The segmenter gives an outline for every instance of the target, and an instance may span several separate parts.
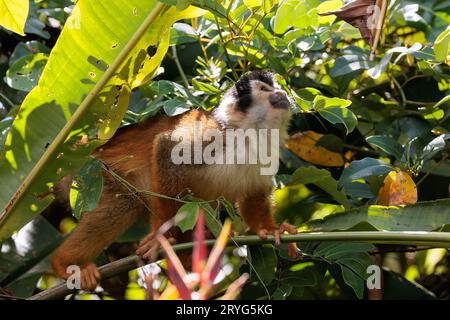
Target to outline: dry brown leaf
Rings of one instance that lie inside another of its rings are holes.
[[[323,135],[319,133],[312,131],[307,131],[302,133],[298,133],[292,136],[285,145],[285,147],[306,161],[317,165],[331,167],[339,167],[343,165],[344,161],[342,155],[338,153],[329,150],[325,148],[320,146],[316,146],[316,144],[320,139]]]
[[[398,170],[396,171],[391,171],[385,178],[383,187],[381,188],[379,192],[377,204],[387,206],[410,204],[413,204],[417,202],[417,188],[412,178],[408,173],[403,171]]]
[[[318,13],[323,16],[328,15],[335,15],[342,20],[343,20],[355,27],[359,29],[361,35],[368,44],[372,46],[374,42],[374,35],[372,30],[368,28],[368,20],[372,18],[374,10],[368,9],[376,4],[376,0],[355,0],[348,3],[342,7],[338,10],[324,13]]]

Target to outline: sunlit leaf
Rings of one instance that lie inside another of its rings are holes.
[[[96,134],[101,124],[105,123],[104,137],[111,137],[124,115],[127,97],[132,89],[150,79],[158,68],[166,52],[170,36],[170,26],[177,20],[201,15],[205,12],[191,7],[181,12],[172,7],[162,12],[164,6],[155,0],[131,1],[109,0],[107,7],[99,1],[85,0],[77,2],[51,54],[37,86],[27,95],[8,135],[0,162],[0,180],[9,182],[3,185],[0,195],[0,238],[5,238],[41,212],[53,199],[48,195],[52,184],[63,176],[76,171],[86,162],[89,153],[106,141],[98,139]],[[147,53],[148,46],[160,43],[156,54],[150,57]],[[109,76],[99,82],[105,73]],[[60,133],[63,128],[68,137]],[[84,100],[84,108],[78,109]],[[116,65],[114,70],[109,69],[111,65]],[[38,162],[39,168],[33,170]],[[122,90],[125,86],[131,90]],[[116,98],[119,103],[115,108]],[[100,94],[93,95],[94,90]]]
[[[328,216],[323,219],[310,221],[301,226],[299,230],[318,231],[346,230],[353,229],[364,231],[380,230],[393,231],[429,231],[438,230],[450,223],[450,211],[448,210],[450,203],[449,199],[438,200],[425,202],[419,202],[413,205],[403,206],[394,206],[390,207],[375,205],[367,206],[350,210],[346,212],[333,214]]]
[[[343,4],[343,0],[328,0],[330,1],[325,1],[321,3],[320,4],[317,8],[318,10],[318,14],[324,13],[336,10],[340,8]],[[334,16],[320,16],[319,19],[319,24],[331,24],[335,21],[336,17]]]
[[[370,28],[369,28],[372,17],[375,11],[373,8],[377,0],[354,0],[347,3],[342,7],[338,10],[331,11],[326,13],[321,13],[321,15],[334,15],[350,24],[359,29],[362,36],[370,46],[374,41],[372,32]]]
[[[27,19],[29,8],[29,0],[0,0],[0,26],[4,27],[10,30],[23,36],[25,35],[24,31],[25,23]]]
[[[434,52],[437,60],[442,61],[446,60],[448,55],[450,51],[450,27],[449,27],[441,33],[436,39],[434,45]]]

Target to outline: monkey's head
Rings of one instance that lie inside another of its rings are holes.
[[[221,102],[214,112],[216,118],[223,124],[227,126],[242,128],[286,128],[289,121],[291,101],[289,99],[285,91],[281,89],[276,82],[272,73],[265,71],[252,71],[242,76],[236,84],[226,92]]]

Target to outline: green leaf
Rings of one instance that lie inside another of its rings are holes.
[[[164,110],[167,115],[171,116],[175,116],[181,114],[190,110],[190,108],[187,104],[185,100],[182,99],[177,97],[173,99],[169,100],[164,103]]]
[[[23,42],[21,42],[16,46],[8,61],[8,63],[10,67],[17,61],[21,58],[22,58],[29,55],[33,55],[37,53],[44,53],[49,54],[50,50],[47,46],[40,42],[35,40],[31,41]]]
[[[283,284],[288,284],[292,286],[297,287],[315,286],[318,282],[317,273],[315,272],[313,267],[306,267],[296,271],[290,271],[286,273],[279,281]]]
[[[197,79],[192,79],[192,83],[195,89],[198,90],[202,91],[206,93],[213,94],[217,94],[223,92],[210,84],[209,84],[202,82],[195,80]]]
[[[329,73],[331,77],[336,78],[345,75],[357,72],[363,70],[371,68],[371,63],[363,56],[355,54],[345,55],[338,58],[334,61],[334,64]]]
[[[124,115],[127,96],[132,89],[144,84],[155,74],[169,46],[170,26],[177,20],[201,15],[204,11],[191,7],[184,11],[177,11],[174,7],[168,8],[156,0],[110,0],[106,7],[103,2],[93,0],[78,1],[66,23],[51,53],[38,84],[26,97],[7,137],[3,154],[0,159],[0,181],[9,181],[2,186],[0,197],[0,239],[4,239],[32,219],[52,201],[51,196],[46,196],[53,184],[63,176],[74,173],[83,166],[91,152],[106,141],[97,139],[97,132],[104,122],[103,134],[109,137],[113,134]],[[150,57],[147,53],[148,46],[159,44],[156,53]],[[83,144],[78,143],[87,137],[89,141]],[[117,108],[117,99],[123,99]]]
[[[365,159],[352,161],[349,166],[345,168],[339,180],[339,187],[345,187],[346,184],[350,183],[355,180],[366,178],[373,176],[377,176],[386,174],[395,169],[384,161],[373,158],[367,157]]]
[[[38,53],[34,55],[28,55],[23,57],[19,59],[13,64],[7,72],[4,81],[12,88],[19,90],[28,92],[32,90],[37,84],[41,74],[48,59],[48,55],[42,53]]]
[[[317,9],[319,13],[324,13],[340,9],[343,5],[343,1],[341,0],[331,0],[327,1],[321,2]],[[336,17],[335,15],[331,15],[327,16],[319,16],[318,20],[320,25],[321,24],[331,24],[335,21]]]
[[[450,27],[449,27],[441,33],[436,39],[434,45],[434,52],[437,60],[442,62],[446,60],[448,55],[450,51]]]
[[[176,7],[177,10],[182,11],[180,10],[184,10],[190,5],[190,1],[188,0],[177,0]]]
[[[73,215],[78,219],[80,219],[83,213],[94,210],[96,207],[102,193],[103,187],[102,162],[95,159],[85,165],[74,178],[72,184],[70,192],[70,203]]]
[[[357,123],[357,119],[354,113],[348,109],[346,109],[352,102],[349,100],[338,98],[331,98],[320,95],[318,95],[314,98],[313,105],[314,110],[318,111],[321,116],[330,122],[334,124],[341,123],[346,127],[347,134],[353,131]]]
[[[334,199],[348,209],[350,205],[345,194],[342,190],[338,190],[338,185],[337,181],[332,178],[331,174],[328,170],[324,169],[319,169],[313,166],[303,167],[297,169],[294,173],[292,179],[293,183],[297,183],[306,184],[312,183],[331,195]]]
[[[348,100],[334,97],[332,98],[320,95],[316,95],[313,101],[313,108],[318,111],[328,108],[345,108],[351,105],[352,101]]]
[[[336,124],[340,123],[344,125],[346,129],[347,134],[351,133],[357,125],[357,118],[355,114],[351,110],[343,108],[335,107],[320,109],[319,112],[320,115],[331,123]]]
[[[24,29],[25,23],[27,19],[29,8],[29,0],[0,0],[0,26],[10,30],[20,35],[25,36]]]
[[[403,206],[393,206],[389,207],[374,205],[352,209],[345,212],[329,215],[322,219],[309,221],[300,226],[300,230],[317,232],[330,231],[342,231],[347,230],[370,231],[376,230],[385,231],[427,231],[440,230],[450,223],[450,199],[443,199],[434,201],[422,202],[413,205]]]
[[[185,23],[174,23],[172,30],[171,28],[170,40],[170,44],[173,45],[181,44],[190,43],[198,41],[198,34],[193,27]]]
[[[342,276],[346,284],[352,288],[359,299],[363,298],[364,291],[365,279],[360,277],[357,275],[351,270],[345,266],[340,266],[341,268]]]
[[[325,262],[329,264],[329,269],[338,266],[341,272],[344,282],[353,289],[358,298],[362,298],[363,296],[365,281],[368,278],[367,269],[373,262],[368,253],[375,248],[372,244],[364,243],[332,242],[322,242],[317,245],[317,243],[299,244],[299,249],[303,252],[317,258],[318,256]]]
[[[200,206],[203,209],[205,213],[205,222],[207,227],[212,233],[215,237],[218,237],[222,228],[222,225],[220,221],[218,216],[218,212],[212,208],[212,206],[208,203],[201,203]]]
[[[394,139],[388,136],[376,135],[365,138],[367,139],[365,140],[370,144],[379,148],[389,155],[393,156],[397,159],[401,159],[401,158],[403,154],[403,149],[401,145]]]
[[[273,292],[272,297],[273,300],[286,300],[291,294],[293,286],[289,283],[280,283],[276,290]]]
[[[200,206],[198,202],[189,202],[180,207],[180,208],[177,213],[175,219],[175,223],[181,230],[183,232],[190,230],[193,230],[197,221]]]
[[[262,281],[266,285],[270,284],[275,278],[277,265],[278,260],[277,259],[276,253],[272,245],[256,245],[254,246],[249,246],[248,248],[250,255],[251,262],[250,271],[251,278],[255,281]]]
[[[284,33],[286,31],[291,27],[302,28],[306,28],[312,26],[317,26],[318,22],[317,10],[317,6],[320,2],[316,0],[284,0],[279,6],[275,15],[274,22],[274,32],[280,34]]]

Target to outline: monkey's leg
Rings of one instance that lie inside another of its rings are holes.
[[[168,225],[168,230],[160,229],[163,223],[174,217],[182,204],[176,201],[165,199],[158,197],[152,197],[151,201],[152,209],[151,225],[152,227],[151,233],[142,240],[136,252],[137,255],[151,262],[156,260],[160,244],[155,238],[158,233],[163,233],[168,239],[171,244],[188,242],[192,240],[192,232],[183,232],[177,227]],[[191,254],[187,253],[182,253],[177,255],[185,268],[189,268],[191,265]]]
[[[71,265],[78,265],[81,269],[81,288],[87,290],[94,290],[100,279],[100,275],[96,267],[92,262],[102,250],[124,231],[136,221],[138,217],[142,212],[143,208],[139,201],[124,195],[115,196],[121,192],[113,182],[105,181],[104,189],[99,203],[96,209],[91,212],[84,214],[78,225],[65,241],[58,247],[53,255],[51,263],[57,274],[64,278],[68,278],[71,274],[67,273],[67,267]]]
[[[283,221],[278,227],[275,222],[271,213],[270,207],[270,202],[268,196],[263,194],[244,198],[237,202],[238,211],[252,232],[254,232],[262,239],[266,239],[268,234],[273,234],[275,238],[275,245],[279,247],[280,241],[280,235],[286,231],[291,234],[296,234],[297,230],[295,227]],[[292,257],[297,257],[297,248],[295,243],[288,243],[288,254]]]

